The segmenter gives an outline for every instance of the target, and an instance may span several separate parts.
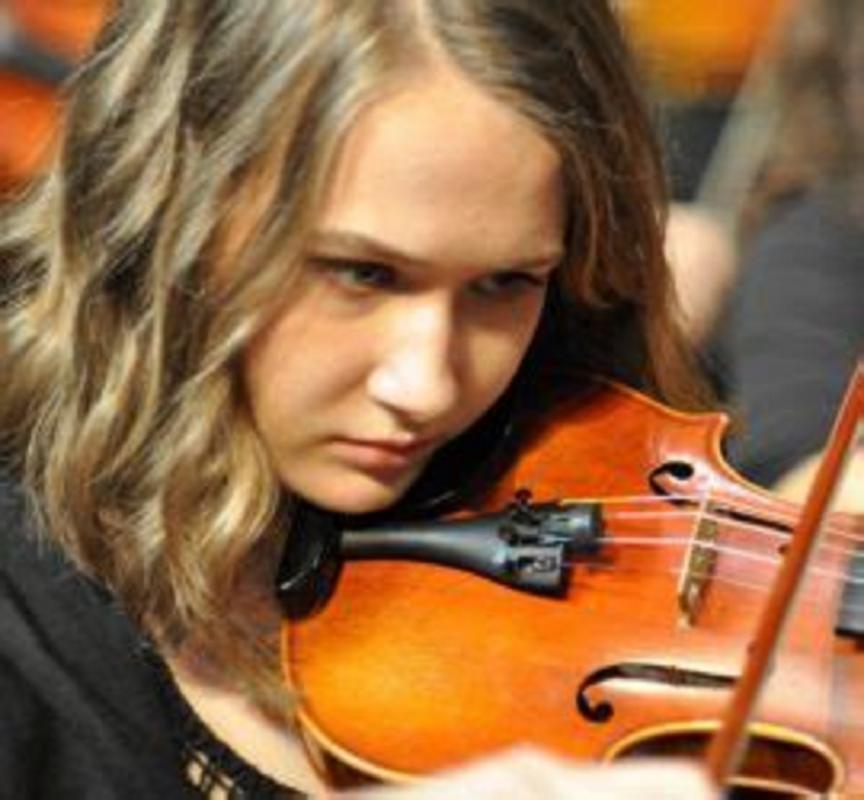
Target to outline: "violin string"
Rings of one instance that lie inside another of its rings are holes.
[[[786,545],[790,540],[790,535],[752,522],[730,519],[721,515],[704,513],[693,510],[653,511],[622,511],[616,510],[604,515],[609,522],[643,521],[675,519],[679,520],[694,519],[694,530],[701,520],[709,521],[718,527],[718,531],[725,534],[736,533],[749,533],[763,540],[757,544],[762,544],[766,539],[778,545]],[[823,539],[816,549],[816,555],[839,554],[852,562],[864,558],[864,553],[851,549],[840,542]],[[690,532],[690,541],[694,544],[700,544]],[[845,537],[830,537],[833,539]]]
[[[670,510],[630,511],[617,509],[610,512],[604,509],[604,519],[610,521],[659,519],[663,521],[670,519],[694,519],[694,530],[687,532],[684,539],[670,540],[674,544],[688,548],[699,545],[701,552],[710,551],[774,565],[781,564],[783,552],[778,549],[776,556],[764,556],[749,550],[718,545],[715,539],[724,535],[741,532],[755,534],[763,539],[768,538],[781,545],[788,544],[790,533],[777,531],[761,523],[729,518],[723,514],[706,512],[705,508],[712,508],[718,501],[710,486],[695,496],[685,496],[687,502],[699,507],[689,510]],[[830,554],[846,558],[848,563],[861,558],[864,554],[827,541],[823,539],[816,551],[815,556]],[[628,498],[621,496],[612,499],[612,504],[633,506],[648,505],[656,507],[658,500],[680,499],[682,495],[663,496],[641,495]],[[854,584],[864,580],[848,574],[848,570],[841,571],[831,570],[815,565],[809,569],[811,575],[840,580]],[[714,535],[711,541],[698,540],[693,533],[703,520],[711,522],[715,527]],[[636,543],[652,545],[658,541],[656,535],[640,539],[630,536],[620,536],[612,541],[617,544]],[[823,530],[826,535],[835,534],[838,526],[826,522]],[[660,542],[669,541],[667,536]]]
[[[689,570],[689,576],[723,584],[736,586],[766,593],[773,582],[774,575],[769,576],[763,584],[748,582],[738,577],[731,577],[723,572],[698,570]],[[641,537],[623,536],[611,540],[618,544],[644,547],[653,546],[677,545],[683,549],[690,545],[690,538],[686,536],[680,537]],[[844,587],[864,586],[864,577],[825,567],[814,566],[809,569],[809,576],[832,582],[841,581]],[[771,558],[733,548],[721,547],[707,543],[700,543],[700,548],[759,562],[762,566],[777,567],[780,562],[780,558]],[[588,561],[573,561],[566,563],[570,566],[586,566],[593,571],[602,570],[610,572],[616,569],[616,565]],[[844,612],[849,614],[864,613],[864,604],[844,598],[842,602]],[[801,599],[806,599],[821,588],[820,584],[808,583]],[[668,568],[661,571],[667,572],[678,580],[683,572],[684,568]]]
[[[662,536],[639,536],[632,533],[612,533],[611,544],[616,547],[676,547],[681,549],[682,565],[661,569],[680,582],[682,574],[704,584],[715,583],[767,594],[783,561],[784,547],[790,540],[799,516],[790,503],[790,510],[766,509],[755,504],[728,497],[710,486],[695,494],[644,495],[612,497],[597,501],[603,508],[604,522],[693,521],[692,529],[681,535],[668,535],[674,531],[664,531]],[[843,612],[851,615],[864,610],[861,603],[849,602],[845,590],[864,584],[864,577],[853,574],[855,562],[864,556],[858,549],[864,539],[852,528],[856,518],[849,515],[830,514],[823,523],[822,539],[813,557],[828,557],[832,566],[819,565],[818,561],[808,568],[808,580],[801,597],[803,602],[813,601],[838,583],[844,593],[838,599]],[[730,545],[722,539],[736,533],[754,535],[760,545],[772,548],[770,553]],[[729,574],[731,561],[739,569],[742,560],[757,569],[766,568],[765,579],[745,580],[739,575]],[[709,552],[722,557],[707,568],[694,567],[688,556],[696,546],[701,553]],[[574,560],[568,566],[582,565],[591,570],[615,571],[616,564]],[[711,540],[700,539],[694,534],[703,520],[712,524]],[[690,508],[668,508],[674,503],[687,504]],[[842,559],[843,567],[839,569],[834,565]]]
[[[669,519],[685,519],[696,518],[721,523],[729,522],[728,518],[721,515],[698,511],[684,510],[663,512],[664,511],[614,511],[605,517],[610,521]],[[788,541],[788,534],[772,529],[760,524],[741,521],[736,521],[736,527],[782,541]]]
[[[844,579],[844,585],[860,586],[864,584],[864,576],[860,577],[849,575],[844,575],[818,568],[812,571],[824,578],[835,578],[839,577]],[[718,581],[725,584],[753,590],[767,592],[769,587],[754,583],[744,581],[739,578],[733,578],[726,576],[720,576]],[[849,615],[864,614],[864,603],[856,601],[850,601],[844,597],[842,601],[842,610]],[[718,580],[718,575],[706,571],[694,570],[690,574],[697,579],[712,580]],[[681,570],[669,569],[669,573],[676,577],[680,577]],[[805,601],[809,598],[806,590],[801,598]],[[811,593],[814,587],[810,587]]]
[[[684,502],[697,506],[701,501],[711,505],[719,505],[722,510],[751,517],[755,520],[768,518],[766,522],[761,525],[757,522],[750,523],[754,528],[761,527],[767,530],[772,530],[772,525],[788,526],[790,533],[797,519],[795,514],[778,514],[772,517],[759,507],[733,501],[721,495],[711,495],[710,491],[699,495],[685,494],[653,495],[624,495],[594,500],[568,500],[564,502],[581,503],[596,502],[604,506],[611,505],[629,505],[664,506],[671,503]],[[842,518],[838,519],[836,512],[829,516],[824,529],[826,534],[846,539],[857,544],[864,542],[864,537],[848,530]],[[616,517],[620,514],[651,513],[649,512],[621,512],[616,510],[612,512]],[[682,513],[678,509],[672,511],[658,512],[662,514]],[[692,510],[688,513],[695,514],[699,512]]]
[[[763,583],[748,580],[736,575],[717,575],[716,573],[704,570],[692,570],[689,576],[706,582],[713,582],[737,589],[748,590],[760,594],[766,594],[770,591],[771,583],[770,579]],[[812,605],[821,587],[808,586],[802,594],[801,601]],[[603,571],[611,573],[615,570],[615,566],[610,564],[602,564],[596,565],[590,564],[591,572]],[[677,581],[680,577],[682,570],[670,567],[657,572],[666,573]],[[570,584],[578,588],[580,581],[580,574],[576,573]],[[740,604],[740,597],[735,602]]]
[[[722,582],[729,585],[758,592],[767,592],[767,586],[757,583],[748,581],[736,576],[734,577],[723,577]],[[582,563],[581,566],[590,566],[591,573],[601,571],[609,573],[615,571],[615,565],[609,564],[591,564],[589,565]],[[657,572],[665,573],[670,577],[676,580],[680,577],[681,570],[676,568],[668,567]],[[711,580],[717,577],[709,572],[696,570],[691,574],[698,579]],[[578,586],[580,582],[580,575],[577,573],[571,582],[573,586]]]
[[[689,574],[698,580],[716,581],[730,587],[766,594],[770,590],[771,580],[764,584],[745,580],[739,576],[727,575],[719,575],[706,570],[694,570]],[[615,570],[615,565],[611,564],[588,562],[571,562],[589,568],[591,572],[602,571],[611,572]],[[857,602],[850,602],[844,599],[842,606],[845,613],[852,615],[864,613],[864,604]],[[844,577],[847,583],[858,585],[864,584],[864,579],[839,575],[835,572],[821,570],[823,578],[831,578]],[[801,598],[802,603],[812,603],[814,589],[806,587]],[[671,567],[660,571],[667,573],[677,581],[680,577],[682,570]],[[573,579],[573,584],[578,587],[580,576],[578,572]]]
[[[758,557],[759,566],[771,569],[771,573],[766,575],[762,581],[747,580],[740,575],[731,572],[728,563],[725,569],[692,569],[687,572],[683,567],[668,567],[651,570],[655,573],[666,573],[677,582],[686,571],[690,578],[710,584],[717,584],[735,589],[748,590],[763,595],[767,595],[774,581],[776,570],[779,566],[780,560],[767,557]],[[812,607],[819,597],[824,597],[827,592],[840,581],[844,587],[848,584],[864,584],[864,579],[851,577],[840,572],[822,567],[813,567],[808,572],[808,580],[801,594],[801,603]],[[567,562],[567,566],[580,566],[587,569],[589,575],[598,572],[612,573],[621,570],[620,565],[608,563],[588,561]],[[864,610],[861,605],[843,598],[841,601],[844,614],[854,614]],[[582,572],[576,571],[572,580],[573,585],[578,586]],[[734,548],[711,548],[732,555]],[[753,555],[744,551],[736,554],[753,560]],[[648,536],[648,542],[640,542],[640,546],[657,544]],[[840,611],[832,602],[830,606],[832,611]],[[683,548],[685,540],[680,538],[677,543]],[[631,570],[635,575],[645,570]],[[741,604],[739,597],[735,602]]]
[[[774,530],[758,524],[744,521],[732,520],[717,514],[703,513],[696,511],[676,511],[662,512],[646,511],[624,512],[616,511],[605,517],[609,521],[634,521],[638,520],[647,521],[654,519],[687,519],[706,520],[734,530],[752,533],[773,540],[779,544],[787,544],[789,540],[789,534]],[[852,559],[864,558],[864,552],[859,552],[837,543],[828,541],[820,543],[819,550],[824,550],[838,552],[846,555]]]
[[[824,533],[835,537],[845,539],[856,545],[864,543],[864,528],[861,535],[856,532],[857,523],[850,521],[852,517],[846,512],[836,511],[827,513],[823,526]],[[752,511],[748,511],[746,506],[737,505],[724,499],[720,499],[723,509],[727,509],[733,513],[738,513],[758,519],[763,512],[754,507]],[[772,520],[775,524],[781,524],[787,527],[790,534],[798,522],[800,514],[788,513],[790,514],[779,515]]]
[[[753,563],[774,567],[782,563],[782,558],[726,545],[720,545],[715,542],[696,542],[700,550],[736,558]],[[686,535],[681,537],[631,536],[625,535],[608,540],[611,544],[635,547],[678,547],[685,549],[693,543],[692,538]],[[810,574],[828,579],[842,579],[854,583],[864,583],[864,578],[856,578],[841,570],[833,570],[823,566],[814,565],[810,570]],[[584,561],[579,559],[565,562],[565,566],[587,565],[593,567],[603,562]],[[678,569],[679,576],[684,569]]]

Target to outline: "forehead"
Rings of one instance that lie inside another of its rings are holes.
[[[395,247],[447,257],[448,248],[460,250],[452,257],[497,259],[496,250],[508,255],[515,249],[539,249],[560,238],[563,213],[559,154],[527,117],[466,80],[445,70],[433,70],[398,86],[363,109],[348,132],[335,163],[318,222],[318,230],[342,229],[385,240]]]

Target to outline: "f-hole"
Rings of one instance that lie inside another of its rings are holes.
[[[649,682],[680,688],[695,688],[716,690],[730,688],[735,682],[735,677],[698,670],[686,669],[675,666],[638,662],[608,665],[592,672],[579,684],[575,697],[575,707],[580,716],[587,721],[597,724],[607,723],[616,711],[609,700],[592,701],[589,695],[589,690],[611,681]]]

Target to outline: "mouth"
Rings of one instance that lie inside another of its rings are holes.
[[[341,459],[358,468],[375,472],[400,472],[413,467],[419,463],[435,450],[439,443],[430,439],[367,439],[345,437],[334,440],[333,446]]]

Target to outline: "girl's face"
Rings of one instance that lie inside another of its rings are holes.
[[[378,510],[396,501],[417,477],[436,449],[469,427],[503,393],[524,356],[538,322],[550,274],[562,259],[565,217],[559,157],[553,147],[523,117],[443,67],[426,73],[366,109],[348,133],[303,266],[302,288],[249,347],[243,368],[253,417],[284,487],[326,508],[351,514]]]

